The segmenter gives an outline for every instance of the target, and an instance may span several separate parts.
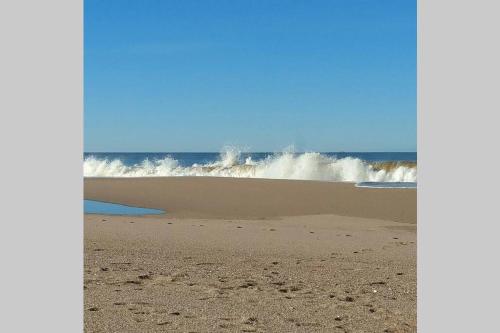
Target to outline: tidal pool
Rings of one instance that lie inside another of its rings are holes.
[[[133,216],[146,215],[161,214],[166,213],[162,210],[154,209],[138,207],[130,206],[119,204],[98,201],[90,200],[84,200],[84,214],[92,214],[115,215],[129,215]]]

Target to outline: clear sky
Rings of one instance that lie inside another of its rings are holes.
[[[149,152],[200,151],[219,151],[224,145],[235,145],[253,151],[280,151],[291,144],[299,151],[416,151],[416,0],[327,0],[323,1],[223,0],[214,1],[166,0],[162,1],[84,0],[84,7],[84,76],[84,151],[145,151]]]

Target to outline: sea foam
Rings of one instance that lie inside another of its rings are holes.
[[[88,156],[84,161],[84,177],[151,177],[174,176],[204,176],[227,177],[254,178],[285,179],[354,182],[417,182],[417,170],[416,163],[388,162],[390,163],[369,162],[353,157],[336,158],[315,152],[297,153],[289,152],[277,153],[261,160],[254,161],[250,156],[243,160],[241,153],[233,149],[228,149],[220,154],[219,159],[213,163],[199,164],[194,164],[190,166],[182,166],[178,161],[171,157],[154,160],[145,159],[140,163],[128,166],[118,159],[111,160]]]

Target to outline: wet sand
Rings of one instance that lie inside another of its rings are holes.
[[[350,184],[243,179],[171,178],[152,179],[85,179],[85,198],[102,200],[167,210],[167,215],[141,217],[85,215],[85,271],[84,276],[85,328],[87,332],[390,332],[416,332],[416,191],[403,189],[359,189]],[[319,203],[311,202],[326,195],[328,199],[319,199]]]
[[[416,223],[416,190],[357,188],[349,183],[338,183],[314,181],[301,181],[235,178],[197,177],[164,177],[160,178],[135,178],[131,179],[103,178],[85,178],[85,198],[166,210],[170,216],[182,217],[247,218],[273,217],[328,214],[381,219],[409,223]]]

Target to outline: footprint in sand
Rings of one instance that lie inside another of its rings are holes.
[[[257,285],[257,283],[256,282],[251,280],[247,280],[247,281],[238,287],[239,288],[247,288],[252,287]]]
[[[298,322],[297,321],[296,326],[301,327],[317,327],[322,326],[318,323],[314,323],[302,322]]]
[[[386,282],[382,281],[379,281],[375,282],[371,282],[370,284],[371,286],[380,285],[386,285]]]
[[[343,326],[335,326],[336,329],[340,330],[340,331],[345,333],[348,332]]]
[[[135,313],[133,314],[140,315],[146,315],[150,313],[151,312],[145,311],[137,311],[132,313]]]
[[[140,285],[141,283],[141,281],[133,280],[129,280],[125,281],[125,284],[133,284]]]
[[[248,318],[243,321],[244,324],[252,325],[256,324],[258,320],[257,317],[253,317],[253,316]]]

